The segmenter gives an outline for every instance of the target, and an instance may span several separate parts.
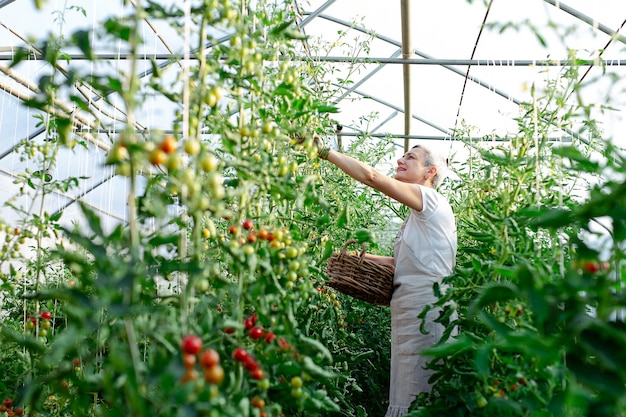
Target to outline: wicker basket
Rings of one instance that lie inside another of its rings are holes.
[[[393,287],[394,266],[377,264],[365,258],[365,243],[362,244],[362,251],[360,255],[354,255],[346,252],[347,246],[357,243],[356,239],[346,242],[341,252],[334,254],[328,259],[326,273],[332,278],[326,282],[331,287],[347,295],[374,304],[386,306],[390,304]]]

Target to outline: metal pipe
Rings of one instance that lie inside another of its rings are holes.
[[[16,0],[0,0],[0,9],[15,1]]]
[[[410,0],[401,0],[401,19],[402,41],[402,56],[404,60],[410,60],[413,56],[413,50],[411,44],[410,17]],[[404,116],[404,131],[407,136],[411,134],[411,114],[412,110],[411,89],[411,70],[412,66],[408,63],[403,63],[403,81],[404,107],[405,111]],[[405,138],[405,145],[404,143],[405,153],[409,148],[409,140]]]
[[[451,136],[435,135],[419,135],[415,134],[409,135],[386,133],[374,133],[362,131],[355,132],[342,132],[341,136],[348,137],[354,137],[362,135],[366,135],[370,137],[379,138],[415,139],[418,140],[435,140],[439,141],[452,140]],[[463,137],[462,140],[468,140],[474,142],[507,142],[511,140],[510,138],[504,137],[473,136],[471,137]],[[568,143],[573,141],[572,136],[567,136],[563,137],[552,137],[546,138],[550,142],[561,142]],[[458,138],[454,140],[461,141]]]
[[[594,28],[599,30],[608,35],[613,39],[620,41],[622,43],[626,44],[626,37],[620,35],[615,31],[603,24],[573,8],[565,4],[559,0],[543,0],[546,2],[559,9],[588,24]]]
[[[404,109],[399,106],[389,102],[371,94],[362,92],[358,90],[355,90],[352,92],[363,97],[381,104],[387,107],[396,111],[404,113]],[[453,133],[447,129],[440,126],[415,114],[411,114],[412,118],[433,128],[451,137]],[[335,83],[330,84],[334,86],[340,88],[344,88],[344,87]]]
[[[344,92],[341,96],[334,100],[334,103],[338,103],[352,92],[357,89],[357,88],[368,80],[378,72],[384,68],[384,64],[380,64],[377,68],[373,70],[364,77],[359,81]],[[401,53],[400,49],[392,54],[393,59]]]
[[[379,124],[377,126],[370,130],[370,133],[373,133],[380,129],[383,126],[394,118],[396,117],[399,112],[396,110]]]
[[[446,67],[451,66],[476,66],[505,68],[510,67],[538,67],[601,66],[626,66],[626,59],[611,59],[605,60],[587,59],[565,60],[543,59],[521,60],[499,59],[452,59],[418,58],[368,57],[324,56],[292,56],[288,58],[279,56],[279,59],[288,59],[292,61],[306,61],[348,63],[381,64],[437,65]],[[145,57],[158,61],[169,61],[183,58],[179,55],[167,54],[152,54]],[[94,54],[94,58],[105,60],[126,60],[132,57],[106,53],[101,54]],[[64,56],[72,60],[78,61],[87,59],[84,55],[76,54],[68,54]],[[0,61],[9,61],[13,59],[11,55],[0,55]],[[37,54],[31,56],[39,60],[43,60],[44,56]],[[192,56],[191,60],[198,59]]]
[[[313,19],[319,15],[337,0],[329,0],[321,6],[316,10],[308,15],[308,17],[303,20],[302,21],[298,26],[303,27],[310,23],[312,19]]]

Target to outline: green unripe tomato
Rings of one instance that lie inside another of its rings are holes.
[[[263,391],[267,391],[270,387],[270,383],[269,379],[265,378],[263,378],[257,382],[257,388]]]
[[[303,392],[302,388],[293,388],[291,391],[291,396],[294,398],[300,398],[303,396]]]

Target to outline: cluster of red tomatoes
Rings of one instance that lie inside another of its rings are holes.
[[[267,343],[273,342],[276,338],[276,336],[271,330],[266,332],[261,325],[257,326],[257,315],[253,315],[248,318],[244,320],[244,326],[247,331],[250,338],[254,340],[258,340],[263,339]]]
[[[13,401],[12,398],[6,398],[0,406],[0,414],[4,413],[8,416],[10,417],[15,416],[20,416],[24,415],[24,411],[22,407],[14,407]]]
[[[45,337],[48,335],[48,331],[51,327],[51,323],[52,315],[49,311],[42,311],[39,316],[39,336]],[[38,323],[37,317],[33,316],[28,316],[25,326],[27,330],[34,330],[37,326],[37,321]]]
[[[235,361],[241,363],[244,368],[248,371],[251,378],[258,381],[263,380],[265,375],[263,371],[254,357],[249,354],[246,350],[240,347],[234,349],[232,356]]]
[[[232,236],[237,238],[237,242],[241,245],[248,243],[252,244],[260,240],[269,242],[270,247],[277,249],[285,249],[291,251],[298,249],[291,247],[292,241],[291,237],[288,231],[284,229],[278,229],[271,231],[261,227],[257,231],[252,221],[247,219],[242,222],[241,227],[234,225],[229,226],[228,231]],[[247,230],[247,235],[243,236],[241,229]],[[297,251],[295,254],[291,254],[291,258],[297,256]]]
[[[258,317],[256,314],[250,316],[243,321],[244,326],[250,338],[256,341],[264,340],[263,341],[269,344],[275,341],[277,338],[276,334],[270,330],[264,330],[263,326],[258,323]],[[291,347],[288,342],[281,338],[278,342],[280,349],[284,351],[290,351]],[[225,329],[226,334],[231,334],[235,332],[235,328],[229,327]]]
[[[199,373],[196,368],[196,364],[200,365],[204,380],[207,384],[219,385],[224,378],[224,370],[220,364],[220,356],[218,352],[213,349],[202,350],[203,344],[201,338],[195,335],[188,335],[183,338],[181,342],[182,357],[182,361],[185,368],[185,372],[181,379],[181,383],[185,383],[195,381],[199,378]]]

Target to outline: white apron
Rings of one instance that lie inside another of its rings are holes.
[[[438,301],[433,292],[433,285],[452,273],[456,254],[456,228],[453,214],[447,201],[433,189],[421,187],[424,201],[424,208],[422,212],[411,210],[398,234],[394,248],[395,273],[394,278],[394,291],[391,302],[391,360],[389,406],[385,417],[399,417],[408,413],[409,406],[420,392],[428,392],[431,388],[428,379],[432,372],[423,368],[430,359],[417,354],[420,350],[432,346],[439,341],[445,328],[433,320],[440,314],[438,309],[429,310],[424,328],[428,333],[423,335],[420,330],[422,320],[417,317],[426,305]]]

